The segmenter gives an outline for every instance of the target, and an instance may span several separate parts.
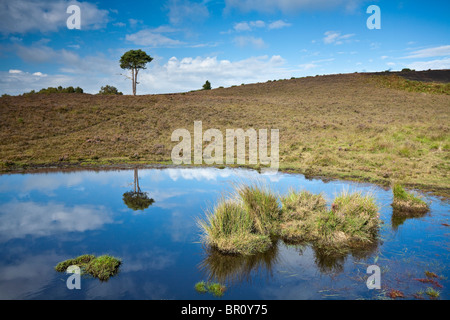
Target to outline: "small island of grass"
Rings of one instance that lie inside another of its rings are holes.
[[[203,242],[225,254],[234,254],[251,255],[267,251],[273,244],[273,239],[280,238],[289,242],[302,241],[313,242],[316,246],[329,250],[341,250],[374,242],[380,225],[378,209],[374,199],[371,195],[344,192],[337,196],[329,210],[323,196],[304,191],[298,193],[293,191],[279,199],[281,203],[281,208],[276,195],[269,189],[257,186],[242,186],[236,188],[235,193],[230,199],[223,199],[216,205],[212,211],[207,211],[205,220],[199,220],[199,224],[203,232]]]
[[[104,255],[97,257],[93,255],[86,254],[73,259],[69,259],[61,262],[56,265],[55,270],[59,272],[65,272],[69,266],[76,265],[81,269],[83,274],[88,274],[102,281],[107,281],[110,277],[114,276],[119,272],[119,268],[122,263],[120,259],[108,255]]]
[[[393,202],[391,205],[393,208],[395,214],[409,215],[413,214],[419,214],[417,215],[423,214],[429,211],[429,206],[427,203],[417,196],[404,190],[402,186],[396,183],[393,187]]]

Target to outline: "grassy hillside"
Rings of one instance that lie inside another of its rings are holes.
[[[24,96],[0,98],[0,159],[2,172],[44,165],[92,165],[105,164],[170,162],[171,149],[177,144],[170,141],[173,130],[186,127],[192,134],[194,121],[203,120],[203,129],[216,128],[225,133],[226,128],[280,129],[280,166],[282,170],[299,172],[312,176],[348,179],[386,184],[396,181],[408,186],[435,192],[450,197],[449,161],[450,153],[450,92],[448,84],[419,83],[390,75],[348,74],[301,78],[179,94],[134,96],[106,96],[82,94],[36,94]]]

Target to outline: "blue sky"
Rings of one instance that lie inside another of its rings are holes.
[[[450,69],[450,2],[446,1],[320,0],[208,0],[126,1],[8,0],[0,0],[0,93],[17,94],[50,86],[79,86],[89,93],[97,93],[102,85],[113,85],[126,94],[131,94],[131,83],[123,75],[126,71],[120,69],[118,61],[123,53],[131,49],[142,49],[155,59],[139,75],[138,94],[181,92],[200,88],[209,79],[213,87],[237,85],[271,80],[322,74],[399,70],[406,67],[418,70],[437,69]],[[80,6],[81,30],[68,29],[66,22],[70,15],[66,10],[71,3]],[[377,5],[381,11],[381,29],[368,30],[366,22],[371,15],[365,12],[370,5]]]

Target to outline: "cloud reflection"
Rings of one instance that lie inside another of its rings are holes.
[[[104,206],[78,205],[71,207],[61,204],[52,202],[45,204],[33,202],[20,202],[14,199],[13,201],[0,205],[0,241],[5,242],[11,239],[18,238],[23,238],[28,235],[39,237],[59,234],[65,232],[81,232],[98,229],[105,224],[114,222],[112,218]]]

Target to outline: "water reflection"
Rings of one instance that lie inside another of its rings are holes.
[[[399,211],[394,209],[391,217],[391,221],[392,229],[395,231],[397,231],[399,227],[400,226],[406,221],[410,219],[418,218],[422,218],[428,215],[428,212],[422,213],[407,213]]]
[[[138,169],[136,167],[134,170],[134,190],[123,193],[123,201],[127,206],[129,208],[135,211],[140,210],[142,211],[146,209],[155,202],[151,197],[150,199],[147,192],[142,192],[140,188],[139,183]]]
[[[377,264],[385,272],[381,275],[383,286],[400,290],[409,295],[427,289],[425,285],[413,279],[423,278],[425,270],[441,275],[441,299],[448,299],[450,292],[450,260],[448,223],[450,218],[447,204],[436,199],[432,201],[430,213],[417,219],[402,217],[392,212],[392,192],[371,185],[337,181],[324,182],[317,179],[308,180],[300,175],[279,173],[275,176],[266,176],[250,170],[202,168],[138,169],[131,167],[126,170],[59,172],[43,172],[38,174],[0,175],[0,299],[202,299],[192,287],[201,280],[227,283],[226,299],[333,299],[323,293],[340,291],[340,298],[371,298],[382,293],[367,290],[365,279],[367,265]],[[202,246],[197,219],[203,218],[204,210],[213,204],[237,182],[250,182],[260,178],[279,194],[286,194],[290,188],[318,193],[323,192],[330,206],[334,196],[343,190],[372,192],[380,206],[381,219],[385,222],[379,233],[380,241],[367,248],[354,249],[340,254],[330,254],[309,243],[287,243],[280,240],[267,252],[249,257],[228,256]],[[83,279],[81,291],[67,290],[66,283],[67,276],[56,272],[53,267],[60,261],[86,253],[98,255],[107,254],[122,258],[124,263],[120,275],[105,283]],[[148,192],[156,201],[148,206],[128,205],[123,198],[128,191],[131,195]],[[130,214],[130,208],[140,210],[151,207],[152,214]]]
[[[343,249],[339,251],[331,251],[328,249],[305,242],[295,242],[280,240],[274,240],[271,249],[263,253],[248,256],[224,254],[214,248],[204,247],[204,251],[205,257],[199,265],[199,268],[208,281],[214,281],[231,284],[250,283],[254,277],[270,279],[273,275],[273,270],[276,265],[280,263],[279,247],[283,244],[298,252],[301,257],[306,249],[311,248],[313,253],[315,264],[320,273],[335,276],[343,272],[345,263],[351,255],[355,261],[363,260],[373,255],[378,249],[379,245],[378,241],[352,248]]]
[[[222,283],[235,284],[246,282],[251,284],[252,280],[252,277],[258,276],[264,278],[271,278],[273,267],[278,263],[279,257],[279,251],[278,246],[276,243],[266,252],[248,256],[236,255],[229,255],[223,254],[213,248],[205,248],[205,257],[199,265],[199,268],[208,281],[214,281]]]

